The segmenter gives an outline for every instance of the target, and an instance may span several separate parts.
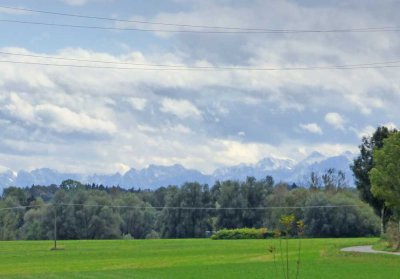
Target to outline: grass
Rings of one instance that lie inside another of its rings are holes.
[[[198,239],[182,239],[178,240],[119,240],[97,241],[60,241],[59,245],[66,250],[50,251],[52,243],[48,241],[32,241],[0,242],[0,278],[113,278],[162,279],[197,278],[282,278],[277,275],[271,255],[268,251],[268,247],[272,245],[278,246],[277,240],[220,240]],[[302,261],[300,278],[314,279],[345,278],[397,278],[400,273],[400,256],[345,253],[339,251],[341,247],[361,245],[372,245],[378,241],[373,238],[355,238],[353,239],[305,239],[302,243]],[[290,240],[292,257],[295,258],[297,240]],[[294,260],[290,265],[295,266]]]
[[[389,252],[400,252],[391,246],[388,241],[384,240],[379,240],[378,242],[373,245],[373,249],[375,250]]]

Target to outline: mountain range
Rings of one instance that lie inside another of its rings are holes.
[[[267,157],[254,164],[243,164],[227,167],[219,168],[209,175],[204,174],[199,171],[192,169],[188,169],[179,164],[168,166],[151,165],[143,169],[139,170],[132,168],[124,174],[117,173],[113,174],[99,174],[85,175],[73,173],[64,173],[48,168],[42,168],[29,171],[21,170],[15,173],[11,170],[5,169],[0,172],[0,193],[3,187],[14,186],[22,187],[34,185],[46,185],[55,184],[59,185],[63,180],[70,179],[78,180],[83,183],[96,184],[107,186],[119,185],[124,188],[131,188],[154,189],[162,186],[175,185],[180,185],[186,182],[194,182],[213,184],[216,180],[226,180],[230,179],[239,180],[245,180],[247,176],[252,176],[258,179],[264,178],[268,175],[272,176],[276,182],[280,181],[301,184],[310,176],[311,172],[322,173],[331,168],[345,172],[348,186],[353,186],[354,184],[352,173],[349,167],[354,157],[354,153],[346,152],[338,156],[328,157],[316,152],[315,152],[299,162],[289,159],[285,159],[273,157]]]

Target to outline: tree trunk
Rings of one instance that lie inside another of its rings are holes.
[[[396,250],[399,250],[400,248],[400,221],[399,219],[398,226],[398,234],[397,239]]]
[[[385,232],[384,226],[384,222],[385,206],[383,205],[382,204],[380,220],[381,221],[380,232],[381,237],[383,237],[383,236]]]

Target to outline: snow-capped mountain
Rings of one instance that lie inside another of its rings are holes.
[[[269,157],[261,160],[255,164],[240,164],[236,166],[221,168],[217,169],[212,176],[214,180],[222,180],[233,179],[244,180],[248,176],[253,176],[258,179],[264,178],[268,175],[273,175],[279,173],[289,173],[295,165],[295,161],[291,159],[283,159],[279,158]]]
[[[154,188],[163,186],[174,185],[180,185],[186,182],[191,182],[196,181],[202,183],[209,183],[209,177],[196,170],[186,169],[182,165],[176,164],[171,166],[163,166],[151,165],[145,169],[139,170],[131,169],[123,176],[121,182],[117,185],[127,188],[135,187],[136,188]]]
[[[196,170],[186,168],[181,165],[177,164],[170,166],[163,166],[151,165],[141,170],[131,169],[124,174],[117,173],[113,174],[101,174],[85,175],[69,173],[63,173],[47,168],[36,169],[30,172],[22,170],[16,173],[11,170],[3,168],[0,171],[0,193],[2,188],[10,186],[16,186],[23,187],[33,185],[46,185],[55,184],[59,185],[63,180],[72,179],[91,184],[93,183],[108,186],[118,185],[125,188],[148,188],[153,189],[161,186],[176,185],[180,185],[186,182],[195,182],[212,184],[218,180],[226,180],[230,179],[241,180],[245,180],[247,176],[253,176],[258,179],[264,178],[268,175],[272,176],[275,181],[293,182],[302,184],[309,176],[312,171],[321,174],[330,168],[343,171],[345,174],[349,185],[353,185],[354,183],[351,171],[349,167],[354,156],[351,152],[347,152],[341,155],[331,157],[327,157],[315,151],[303,160],[296,163],[293,159],[271,157],[265,158],[254,164],[241,164],[230,167],[217,168],[211,175],[206,175]]]
[[[2,192],[2,188],[7,186],[14,185],[17,177],[17,174],[10,170],[5,168],[1,168],[3,169],[0,169],[0,193]]]
[[[292,170],[292,171],[286,179],[282,179],[302,184],[307,180],[312,172],[322,175],[327,169],[333,168],[337,171],[342,171],[345,175],[347,184],[353,186],[354,184],[354,180],[352,172],[350,166],[353,161],[354,156],[351,152],[346,152],[338,156],[326,157],[316,151],[309,156],[303,160],[298,163]]]

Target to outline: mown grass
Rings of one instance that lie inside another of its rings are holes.
[[[0,242],[0,278],[136,278],[140,279],[219,278],[281,278],[276,271],[272,255],[267,250],[272,244],[279,247],[278,240],[220,240],[198,239],[179,239],[175,240],[119,240],[97,241],[60,241],[59,245],[66,250],[50,251],[52,243],[48,241],[34,241]],[[376,243],[378,239],[368,238],[356,238],[354,239],[306,239],[302,241],[302,260],[300,278],[322,278],[326,279],[333,278],[399,278],[400,272],[400,257],[389,255],[376,255],[349,253],[344,253],[339,251],[341,247],[372,244]],[[290,240],[291,257],[295,259],[297,240]],[[294,267],[296,262],[289,263]]]
[[[374,244],[373,247],[374,250],[389,252],[399,252],[399,251],[395,249],[395,248],[391,246],[389,242],[385,240],[380,240]]]

